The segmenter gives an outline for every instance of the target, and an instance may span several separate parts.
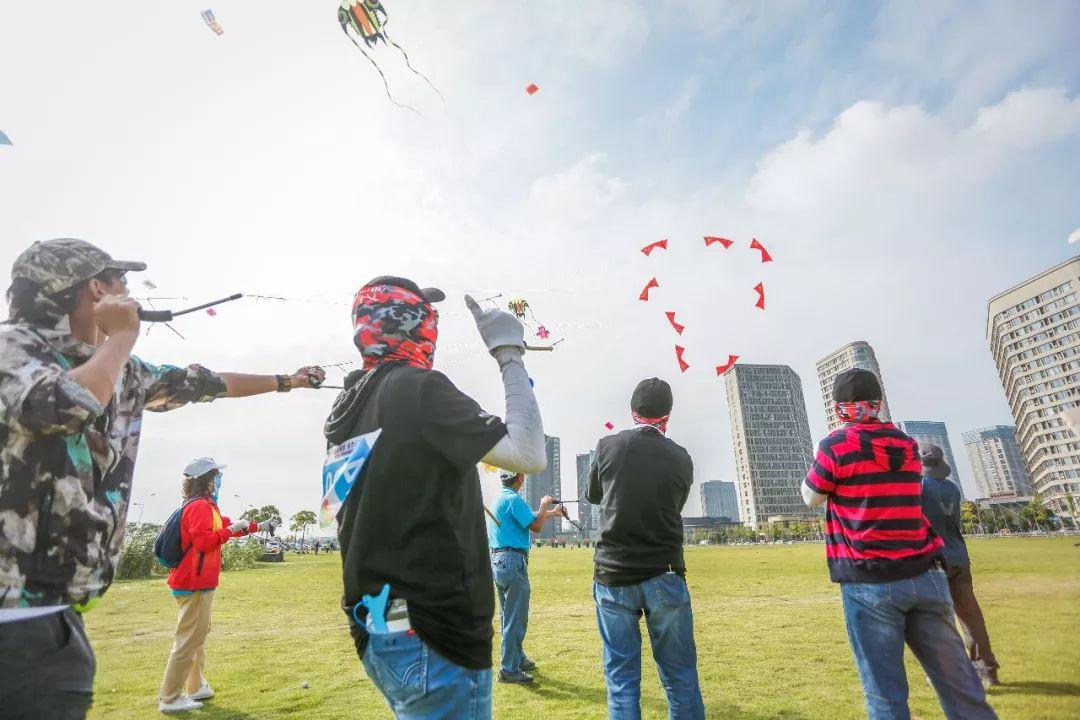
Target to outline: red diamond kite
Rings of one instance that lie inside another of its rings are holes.
[[[539,88],[535,83],[531,83],[525,87],[525,91],[531,96],[538,92]]]
[[[610,421],[605,423],[605,428],[609,430],[614,430],[614,425]]]
[[[763,245],[755,238],[753,238],[750,247],[752,249],[761,251],[761,261],[764,263],[773,261],[772,257]]]
[[[651,289],[659,287],[659,284],[655,277],[650,280],[641,293],[639,299],[643,301],[649,301],[649,293]]]

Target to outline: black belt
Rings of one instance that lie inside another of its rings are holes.
[[[513,552],[521,555],[527,558],[528,556],[528,552],[518,548],[506,547],[497,547],[499,548],[494,548],[490,551],[492,555],[505,552]]]

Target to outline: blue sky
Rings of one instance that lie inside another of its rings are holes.
[[[93,240],[116,254],[145,259],[162,293],[203,299],[239,291],[346,302],[362,281],[389,272],[448,289],[438,365],[491,411],[503,410],[497,375],[461,308],[462,291],[477,288],[527,297],[543,320],[567,338],[556,355],[529,357],[548,431],[563,438],[565,485],[572,484],[572,454],[592,448],[608,420],[625,428],[630,390],[640,378],[658,374],[673,383],[677,401],[670,434],[695,456],[698,480],[735,479],[723,384],[709,370],[733,352],[749,362],[790,364],[801,375],[814,437],[825,429],[814,361],[848,341],[865,338],[875,346],[898,418],[947,421],[959,456],[961,431],[1011,421],[984,337],[986,299],[1074,253],[1065,238],[1080,226],[1080,55],[1074,51],[1080,8],[1075,2],[986,3],[756,2],[597,0],[573,4],[494,0],[461,4],[388,1],[392,34],[443,93],[446,109],[390,48],[376,53],[396,95],[420,109],[422,118],[392,107],[367,61],[340,35],[333,2],[212,2],[226,34],[217,38],[199,19],[203,4],[119,1],[106,12],[92,5],[66,7],[62,22],[46,4],[19,3],[0,30],[0,126],[16,145],[0,148],[0,265],[36,239],[72,235]],[[317,503],[320,428],[332,397],[326,393],[197,407],[148,419],[135,493],[159,519],[175,505],[178,473],[188,458],[214,453],[230,462],[229,486],[246,501],[275,502],[288,511]],[[353,357],[345,306],[246,302],[184,324],[185,342],[159,330],[141,339],[136,351],[151,360],[268,373]],[[672,309],[686,319],[690,373],[676,372],[671,331],[659,312]],[[729,255],[704,254],[704,234],[735,237],[741,245]],[[759,237],[778,260],[760,267],[744,246]],[[669,254],[644,259],[637,248],[664,236],[673,240]],[[635,299],[653,274],[664,282],[655,304]],[[767,313],[754,310],[751,287],[760,280],[770,289]]]

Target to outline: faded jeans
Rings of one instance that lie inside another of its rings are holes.
[[[500,606],[500,617],[502,641],[501,648],[501,669],[508,673],[519,673],[524,659],[523,641],[527,631],[531,587],[528,575],[528,561],[524,555],[510,551],[503,551],[492,555],[492,568]]]
[[[905,642],[918,658],[937,693],[945,716],[950,720],[994,720],[997,716],[986,701],[985,692],[978,674],[968,658],[964,645],[956,629],[952,602],[945,572],[935,568],[913,578],[885,583],[842,583],[841,592],[848,634],[864,690],[869,720],[909,720],[908,696],[909,688],[904,665]]]
[[[670,720],[703,720],[705,715],[696,666],[696,649],[693,634],[693,619],[689,593],[685,580],[675,572],[668,572],[641,583],[627,586],[607,586],[594,581],[594,598],[596,603],[598,624],[603,646],[603,659],[608,692],[609,720],[640,720],[641,646],[640,618],[644,616],[660,678],[667,697]]]

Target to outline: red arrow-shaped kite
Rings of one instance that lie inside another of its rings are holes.
[[[685,351],[684,347],[677,345],[675,347],[676,355],[679,365],[681,372],[685,373],[690,366],[683,358],[683,355]]]
[[[673,311],[669,311],[664,313],[665,314],[673,328],[677,333],[681,335],[685,329],[685,326],[680,324],[676,322],[675,317],[676,313]]]
[[[761,251],[761,262],[764,263],[773,261],[773,258],[763,245],[755,238],[753,238],[750,247],[752,249]]]
[[[758,308],[764,310],[765,308],[765,291],[763,283],[759,283],[754,289],[759,294],[759,298],[755,305]]]
[[[664,239],[652,243],[642,248],[640,251],[648,257],[654,249],[668,249],[668,239]]]
[[[649,293],[651,289],[659,287],[659,284],[655,277],[650,280],[641,293],[639,299],[643,301],[649,301]]]
[[[720,237],[704,236],[705,246],[708,247],[714,244],[719,243],[723,245],[724,249],[729,249],[734,243],[734,241]]]
[[[723,376],[732,369],[739,358],[737,355],[729,355],[728,362],[724,365],[716,367],[717,376]]]

